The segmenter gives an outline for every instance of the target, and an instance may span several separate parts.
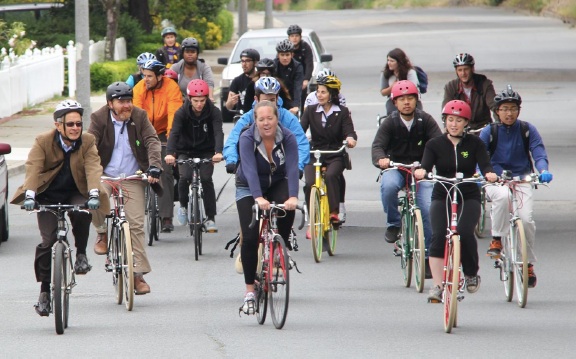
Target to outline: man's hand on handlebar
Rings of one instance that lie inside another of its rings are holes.
[[[166,154],[164,161],[165,159],[166,164],[175,166],[176,165],[175,162],[176,160],[174,156],[169,154],[167,156]]]
[[[263,211],[271,209],[270,208],[270,202],[263,197],[258,197],[254,200],[258,203],[259,209]]]
[[[215,153],[217,154],[213,155],[212,160],[213,162],[217,163],[223,160],[223,156],[222,153]]]
[[[390,159],[388,158],[381,158],[380,160],[379,158],[378,164],[381,169],[387,169],[390,165]]]
[[[414,171],[414,177],[418,180],[423,180],[427,173],[425,169],[419,168]]]
[[[354,148],[356,146],[357,142],[353,137],[348,137],[346,138],[347,146],[347,147],[352,148]]]

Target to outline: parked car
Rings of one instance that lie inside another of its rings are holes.
[[[11,146],[8,144],[0,143],[0,243],[8,240],[9,233],[8,210],[8,173],[6,160],[4,155],[11,153]]]
[[[232,122],[233,114],[225,109],[225,103],[227,99],[231,82],[236,77],[242,73],[240,59],[240,55],[243,50],[248,48],[252,48],[258,51],[261,58],[267,58],[274,59],[276,56],[276,45],[280,40],[287,39],[286,28],[276,28],[274,29],[267,29],[255,30],[244,33],[237,42],[231,53],[230,57],[218,58],[218,64],[226,65],[221,75],[220,88],[220,100],[224,121],[228,122]],[[314,58],[313,60],[314,64],[313,75],[308,87],[309,92],[316,90],[316,74],[325,67],[329,67],[332,60],[332,55],[326,52],[317,34],[312,29],[303,29],[301,38],[311,46]]]

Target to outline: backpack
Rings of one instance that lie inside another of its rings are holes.
[[[416,71],[419,84],[418,85],[419,90],[421,94],[423,94],[427,92],[428,82],[428,78],[427,74],[422,68],[418,66],[414,66],[415,71]]]
[[[529,141],[529,126],[527,122],[519,120],[516,120],[520,123],[522,137],[524,148],[526,154],[530,160],[531,166],[531,171],[534,172],[533,162],[530,154]],[[497,145],[498,137],[498,127],[501,125],[497,123],[490,123],[491,131],[490,140],[488,148],[490,158],[492,158],[496,149]]]

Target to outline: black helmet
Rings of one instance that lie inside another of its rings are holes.
[[[115,82],[108,86],[106,93],[106,97],[107,101],[111,101],[114,99],[133,99],[133,92],[131,87],[127,83],[123,82]]]
[[[268,70],[272,72],[274,71],[275,65],[273,60],[268,58],[263,58],[256,64],[257,71],[261,71]]]
[[[200,53],[200,47],[199,43],[197,39],[192,37],[188,37],[182,41],[181,46],[182,50],[189,49],[196,49],[198,53],[199,51]]]
[[[277,44],[276,49],[277,52],[293,52],[294,50],[294,46],[290,40],[288,39],[284,39]]]
[[[521,97],[518,93],[513,90],[511,85],[509,84],[508,84],[506,89],[501,92],[495,96],[494,100],[495,102],[494,106],[497,108],[503,103],[515,103],[519,106],[521,105],[522,101]]]
[[[154,72],[156,76],[161,75],[163,75],[166,67],[163,63],[157,60],[150,60],[145,62],[145,64],[140,68],[143,70],[148,70]]]
[[[297,34],[301,35],[302,33],[302,29],[300,26],[296,25],[290,25],[287,30],[287,33],[288,35]]]
[[[473,66],[475,65],[475,61],[472,55],[471,55],[467,53],[462,53],[457,55],[456,55],[453,61],[453,63],[454,67],[467,65],[469,66]]]
[[[82,117],[84,110],[79,102],[70,99],[68,99],[59,103],[56,108],[53,114],[54,122],[63,117],[68,113],[73,112],[78,112]]]
[[[241,59],[243,57],[247,57],[252,59],[253,61],[258,62],[260,59],[260,55],[258,51],[254,49],[250,48],[243,50],[240,55]]]

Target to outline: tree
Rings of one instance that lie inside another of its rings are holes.
[[[106,37],[105,56],[105,60],[113,61],[114,54],[116,35],[117,35],[120,0],[100,0],[103,6],[106,13],[107,23]]]
[[[152,32],[153,24],[150,14],[150,10],[149,8],[148,1],[136,0],[128,0],[128,11],[130,16],[131,16],[139,22],[144,30],[148,34]]]

